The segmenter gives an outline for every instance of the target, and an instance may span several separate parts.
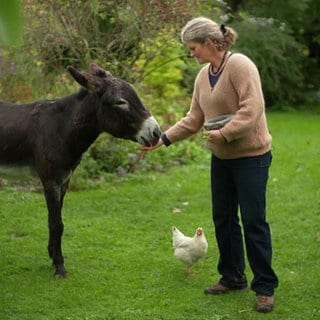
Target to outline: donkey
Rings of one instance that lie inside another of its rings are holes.
[[[106,132],[115,137],[134,141],[144,145],[154,145],[160,137],[160,129],[157,122],[143,104],[132,85],[114,76],[92,62],[89,73],[77,71],[74,67],[70,66],[66,69],[81,87],[78,92],[55,100],[45,100],[21,105],[5,102],[0,102],[0,165],[11,165],[29,166],[35,170],[41,181],[48,211],[48,221],[49,231],[48,252],[55,268],[55,275],[64,277],[66,273],[61,245],[63,231],[62,210],[64,197],[66,193],[71,175],[80,162],[83,154],[102,132]]]

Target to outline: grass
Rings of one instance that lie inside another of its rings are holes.
[[[67,279],[55,279],[46,251],[47,233],[47,214],[42,193],[16,191],[9,188],[0,189],[0,288],[0,318],[6,320],[93,320],[114,319],[121,320],[150,319],[178,320],[259,319],[320,319],[319,299],[320,215],[320,166],[319,115],[273,113],[268,115],[270,129],[273,135],[273,151],[274,159],[270,174],[268,194],[268,218],[272,229],[274,252],[274,267],[280,279],[280,285],[276,292],[276,308],[271,314],[259,314],[252,310],[256,298],[252,292],[233,293],[221,296],[207,296],[203,294],[204,287],[213,283],[219,278],[216,268],[218,256],[211,219],[209,180],[209,159],[204,159],[202,163],[168,169],[166,173],[156,173],[128,176],[120,181],[104,185],[100,188],[67,193],[64,210],[65,233],[62,241],[68,274]],[[188,275],[185,266],[174,258],[171,242],[171,228],[173,224],[187,234],[192,234],[199,225],[204,227],[209,243],[209,251],[205,258],[195,266],[193,276]],[[249,280],[252,276],[247,267]]]

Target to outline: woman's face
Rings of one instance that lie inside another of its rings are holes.
[[[185,43],[190,52],[191,57],[195,57],[198,60],[199,64],[207,63],[212,61],[212,57],[213,51],[212,46],[208,47],[208,40],[203,43],[196,42],[191,40],[189,40],[185,42]]]

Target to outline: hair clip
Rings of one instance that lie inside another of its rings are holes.
[[[220,31],[223,33],[221,34],[225,34],[227,30],[226,29],[224,24],[221,24],[220,29]]]

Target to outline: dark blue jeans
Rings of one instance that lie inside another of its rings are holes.
[[[218,263],[218,271],[222,276],[220,283],[229,287],[237,288],[245,287],[247,283],[245,273],[245,264],[243,238],[244,238],[248,260],[254,276],[250,288],[258,294],[273,295],[278,283],[277,277],[271,266],[272,252],[270,229],[266,219],[266,189],[272,157],[271,151],[263,155],[229,160],[222,160],[212,155],[211,170],[211,188],[212,194],[213,216],[216,237],[220,255]],[[239,207],[242,227],[239,220],[238,209]]]

